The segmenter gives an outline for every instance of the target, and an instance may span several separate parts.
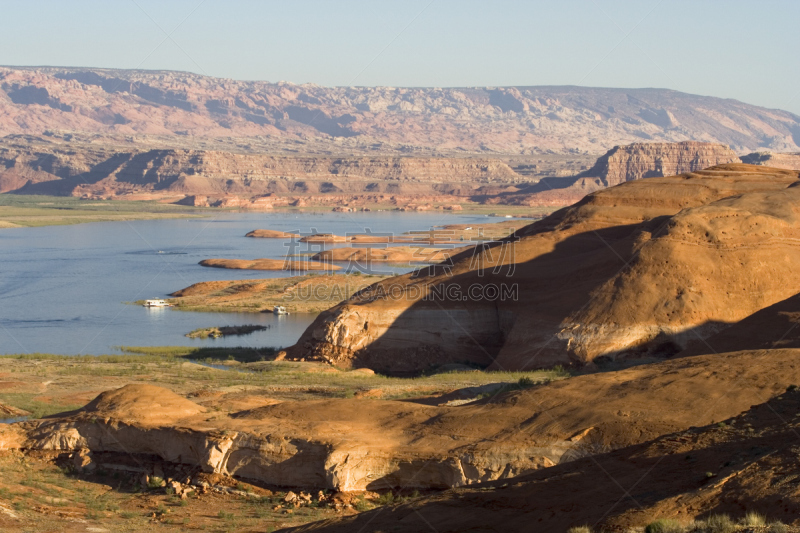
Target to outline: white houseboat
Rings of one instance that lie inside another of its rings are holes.
[[[172,306],[165,301],[166,300],[160,299],[152,299],[148,300],[145,300],[145,301],[143,305],[145,307],[168,307]]]
[[[273,313],[277,315],[288,315],[289,313],[284,306],[281,306],[277,305],[273,307]]]

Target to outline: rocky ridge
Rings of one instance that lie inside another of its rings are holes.
[[[663,89],[610,89],[567,86],[443,88],[329,87],[221,79],[181,72],[78,68],[4,67],[0,69],[0,134],[39,134],[56,131],[130,137],[144,135],[225,139],[271,137],[297,143],[294,150],[315,139],[325,139],[331,148],[338,146],[396,153],[433,148],[441,152],[524,153],[601,153],[616,145],[645,141],[672,142],[690,140],[722,143],[739,152],[759,150],[797,151],[799,117],[785,111],[766,109],[731,100],[691,95]]]

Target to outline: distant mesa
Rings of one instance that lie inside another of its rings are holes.
[[[0,134],[42,135],[63,132],[129,139],[151,136],[188,144],[212,139],[241,141],[233,145],[245,152],[248,146],[269,139],[285,151],[306,151],[306,147],[331,154],[343,148],[368,153],[509,154],[602,153],[617,145],[646,141],[661,142],[700,140],[727,145],[740,154],[765,149],[776,152],[800,151],[800,119],[792,113],[750,105],[733,100],[694,95],[663,89],[596,88],[569,86],[472,87],[468,88],[324,87],[316,85],[222,79],[182,72],[50,67],[4,67],[0,69]]]
[[[227,259],[218,259],[216,258],[203,260],[199,262],[201,266],[230,269],[257,270],[294,271],[327,271],[338,270],[342,267],[313,261],[273,259],[259,259],[249,260]]]

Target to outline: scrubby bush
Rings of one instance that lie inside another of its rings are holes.
[[[766,520],[764,515],[751,511],[746,514],[742,522],[743,525],[750,527],[760,527],[766,525]]]
[[[721,514],[717,515],[710,515],[705,521],[705,525],[708,533],[732,533],[736,531],[736,527],[732,519],[728,515]]]
[[[653,522],[652,522],[645,527],[645,533],[680,533],[684,530],[677,521],[670,519],[659,519]]]
[[[592,529],[588,526],[583,525],[585,526],[581,526],[573,527],[567,530],[567,533],[592,533]]]
[[[769,525],[768,530],[767,528],[768,533],[787,533],[788,527],[784,524],[780,522],[774,522]]]

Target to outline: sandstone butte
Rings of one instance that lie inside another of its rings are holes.
[[[216,258],[203,260],[199,262],[201,266],[230,269],[259,270],[304,271],[332,271],[342,269],[338,266],[315,261],[292,260],[278,259],[268,259],[264,258],[251,260],[223,259]]]
[[[580,202],[517,231],[513,237],[454,256],[451,267],[431,266],[414,273],[386,280],[321,314],[289,351],[290,358],[313,358],[343,367],[366,367],[389,373],[414,373],[442,364],[467,361],[498,370],[542,368],[560,364],[580,366],[610,359],[671,355],[705,339],[757,311],[800,292],[800,281],[794,274],[794,266],[800,259],[799,172],[733,163],[679,176],[632,181],[594,193]],[[508,288],[505,300],[495,291],[483,292],[488,284]]]

